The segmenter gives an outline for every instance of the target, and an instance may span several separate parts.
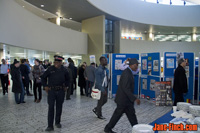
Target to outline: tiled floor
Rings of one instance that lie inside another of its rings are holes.
[[[43,90],[43,98],[41,103],[33,103],[34,98],[25,96],[26,103],[18,105],[14,103],[14,94],[10,91],[8,95],[3,96],[2,92],[0,92],[0,133],[40,133],[44,131],[47,126],[47,113],[48,111],[47,98],[46,94]],[[108,102],[103,108],[103,115],[108,119],[104,120],[100,120],[96,118],[92,111],[96,104],[95,100],[83,96],[81,97],[78,92],[77,95],[72,96],[72,100],[64,102],[63,107],[62,121],[61,123],[63,127],[60,129],[55,128],[54,132],[59,133],[102,133],[105,126],[108,122],[116,106],[112,99],[108,100]],[[148,124],[166,113],[171,110],[171,107],[157,107],[153,104],[145,100],[141,100],[141,106],[135,105],[136,112],[139,123],[144,123]],[[127,117],[124,115],[117,124],[113,130],[119,133],[131,133],[132,128],[128,121]]]

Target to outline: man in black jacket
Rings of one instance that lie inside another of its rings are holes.
[[[20,62],[22,63],[20,66],[20,72],[21,70],[23,84],[26,91],[27,96],[34,96],[30,93],[29,88],[29,79],[30,81],[29,76],[30,71],[28,67],[25,65],[26,59],[24,59]]]
[[[187,80],[186,76],[186,72],[184,68],[185,68],[186,64],[185,60],[183,59],[179,59],[178,64],[178,66],[176,70],[175,69],[174,80],[174,84],[173,88],[175,95],[174,106],[176,106],[178,102],[184,102],[183,94],[188,92]]]
[[[138,64],[139,64],[136,58],[132,58],[129,62],[129,67],[123,71],[123,72],[120,79],[118,90],[117,90],[115,102],[116,102],[117,106],[111,119],[110,118],[110,122],[106,125],[105,130],[104,128],[105,133],[116,133],[113,131],[112,130],[121,117],[124,112],[127,116],[132,126],[138,124],[137,119],[135,113],[134,104],[135,100],[139,106],[140,102],[140,100],[135,97],[133,93],[134,91],[134,78],[133,71],[136,71],[138,68]]]

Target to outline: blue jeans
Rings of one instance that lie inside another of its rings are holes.
[[[94,86],[94,82],[88,81],[87,79],[86,84],[86,96],[91,96],[92,88]]]
[[[23,92],[19,93],[15,93],[15,102],[18,103],[22,103],[24,100],[24,92],[25,94],[23,83],[22,84],[22,91]],[[19,94],[20,94],[20,100],[19,98]]]

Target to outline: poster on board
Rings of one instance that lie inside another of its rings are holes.
[[[151,75],[152,71],[152,62],[148,62],[148,75]]]
[[[120,65],[122,64],[122,60],[115,60],[115,70],[120,70]]]
[[[186,76],[189,77],[189,59],[186,58],[185,60],[186,62],[185,70],[186,72]]]
[[[184,59],[184,53],[182,52],[177,52],[177,61],[182,58]]]
[[[174,68],[175,67],[174,60],[173,58],[169,58],[168,60],[167,58],[167,68]]]
[[[159,71],[159,61],[157,60],[153,60],[153,71]]]
[[[143,70],[147,70],[147,59],[143,59],[142,62],[142,68]]]
[[[152,79],[150,81],[150,90],[155,91],[155,86],[156,80]]]
[[[89,59],[90,57],[90,63],[96,63],[95,55],[90,55]]]
[[[143,85],[143,88],[141,89],[147,90],[147,79],[143,79],[142,81]]]

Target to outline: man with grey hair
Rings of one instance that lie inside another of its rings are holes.
[[[188,88],[187,81],[186,73],[185,69],[186,63],[185,59],[182,58],[178,60],[178,66],[176,70],[175,69],[174,78],[174,84],[173,88],[175,96],[174,105],[175,106],[176,106],[178,102],[184,102],[184,99],[183,94],[188,92]]]

